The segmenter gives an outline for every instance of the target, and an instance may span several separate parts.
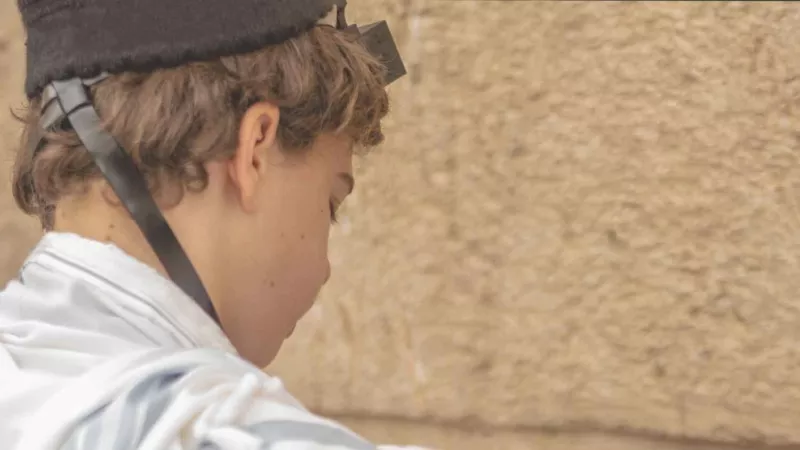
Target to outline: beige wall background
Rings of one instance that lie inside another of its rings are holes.
[[[351,11],[361,22],[388,16],[409,66],[410,76],[391,87],[395,107],[387,125],[388,143],[358,164],[358,187],[333,235],[331,258],[335,277],[271,370],[282,376],[291,390],[315,410],[341,419],[374,439],[455,449],[660,449],[800,446],[800,181],[798,101],[800,94],[800,10],[791,3],[505,2],[429,0],[355,0]],[[0,105],[20,105],[23,63],[22,33],[12,0],[0,0]],[[0,282],[10,277],[38,235],[36,224],[12,209],[5,168],[0,174]],[[7,114],[0,122],[3,161],[8,161],[18,130]]]

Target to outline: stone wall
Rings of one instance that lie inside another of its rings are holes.
[[[19,140],[20,126],[13,119],[9,111],[23,106],[24,56],[24,44],[22,28],[18,16],[14,0],[0,0],[0,286],[16,272],[19,265],[39,235],[36,221],[22,215],[16,209],[10,193],[10,168],[14,158],[12,150]]]
[[[335,276],[272,369],[312,408],[343,419],[369,436],[449,448],[644,449],[710,448],[727,443],[752,448],[765,444],[800,444],[800,370],[800,246],[798,97],[800,82],[800,10],[790,3],[504,2],[430,0],[354,0],[350,8],[361,22],[388,15],[412,74],[390,88],[396,103],[387,124],[388,144],[358,162],[358,186],[333,234],[331,258]],[[0,105],[20,100],[22,42],[11,0],[0,0],[0,17],[11,17],[0,30]],[[11,275],[38,233],[33,222],[17,215],[5,193],[0,199],[0,279]],[[14,125],[4,118],[0,126],[4,143],[16,139]]]

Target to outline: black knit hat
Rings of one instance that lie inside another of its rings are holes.
[[[48,82],[77,76],[84,78],[95,76],[101,72],[144,71],[180,65],[190,61],[211,59],[232,54],[244,53],[281,42],[311,28],[333,8],[336,0],[17,0],[27,34],[27,76],[25,88],[28,97],[36,96]]]

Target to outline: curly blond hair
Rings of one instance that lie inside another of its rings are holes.
[[[304,151],[324,132],[347,133],[362,149],[378,145],[383,139],[381,120],[388,113],[389,102],[384,86],[384,67],[348,35],[328,26],[319,26],[291,40],[255,52],[144,73],[126,73],[115,75],[92,88],[94,102],[106,128],[131,155],[155,194],[164,183],[195,191],[204,189],[208,181],[205,163],[231,157],[236,148],[239,122],[247,108],[258,101],[268,101],[277,105],[281,112],[278,134],[279,143],[285,151]],[[34,155],[30,150],[40,118],[40,98],[34,98],[18,117],[25,126],[13,173],[13,194],[17,204],[27,214],[38,216],[45,228],[51,227],[53,211],[60,198],[88,187],[88,182],[100,178],[101,174],[75,133],[68,128],[45,133],[45,147]]]

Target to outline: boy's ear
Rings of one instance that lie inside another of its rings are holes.
[[[274,104],[267,102],[259,102],[250,107],[243,116],[239,126],[238,144],[235,153],[230,161],[228,166],[229,174],[236,189],[237,196],[244,210],[248,212],[253,212],[259,203],[257,197],[259,183],[263,181],[266,174],[266,167],[271,150],[277,143],[277,134],[280,117],[280,109]]]

